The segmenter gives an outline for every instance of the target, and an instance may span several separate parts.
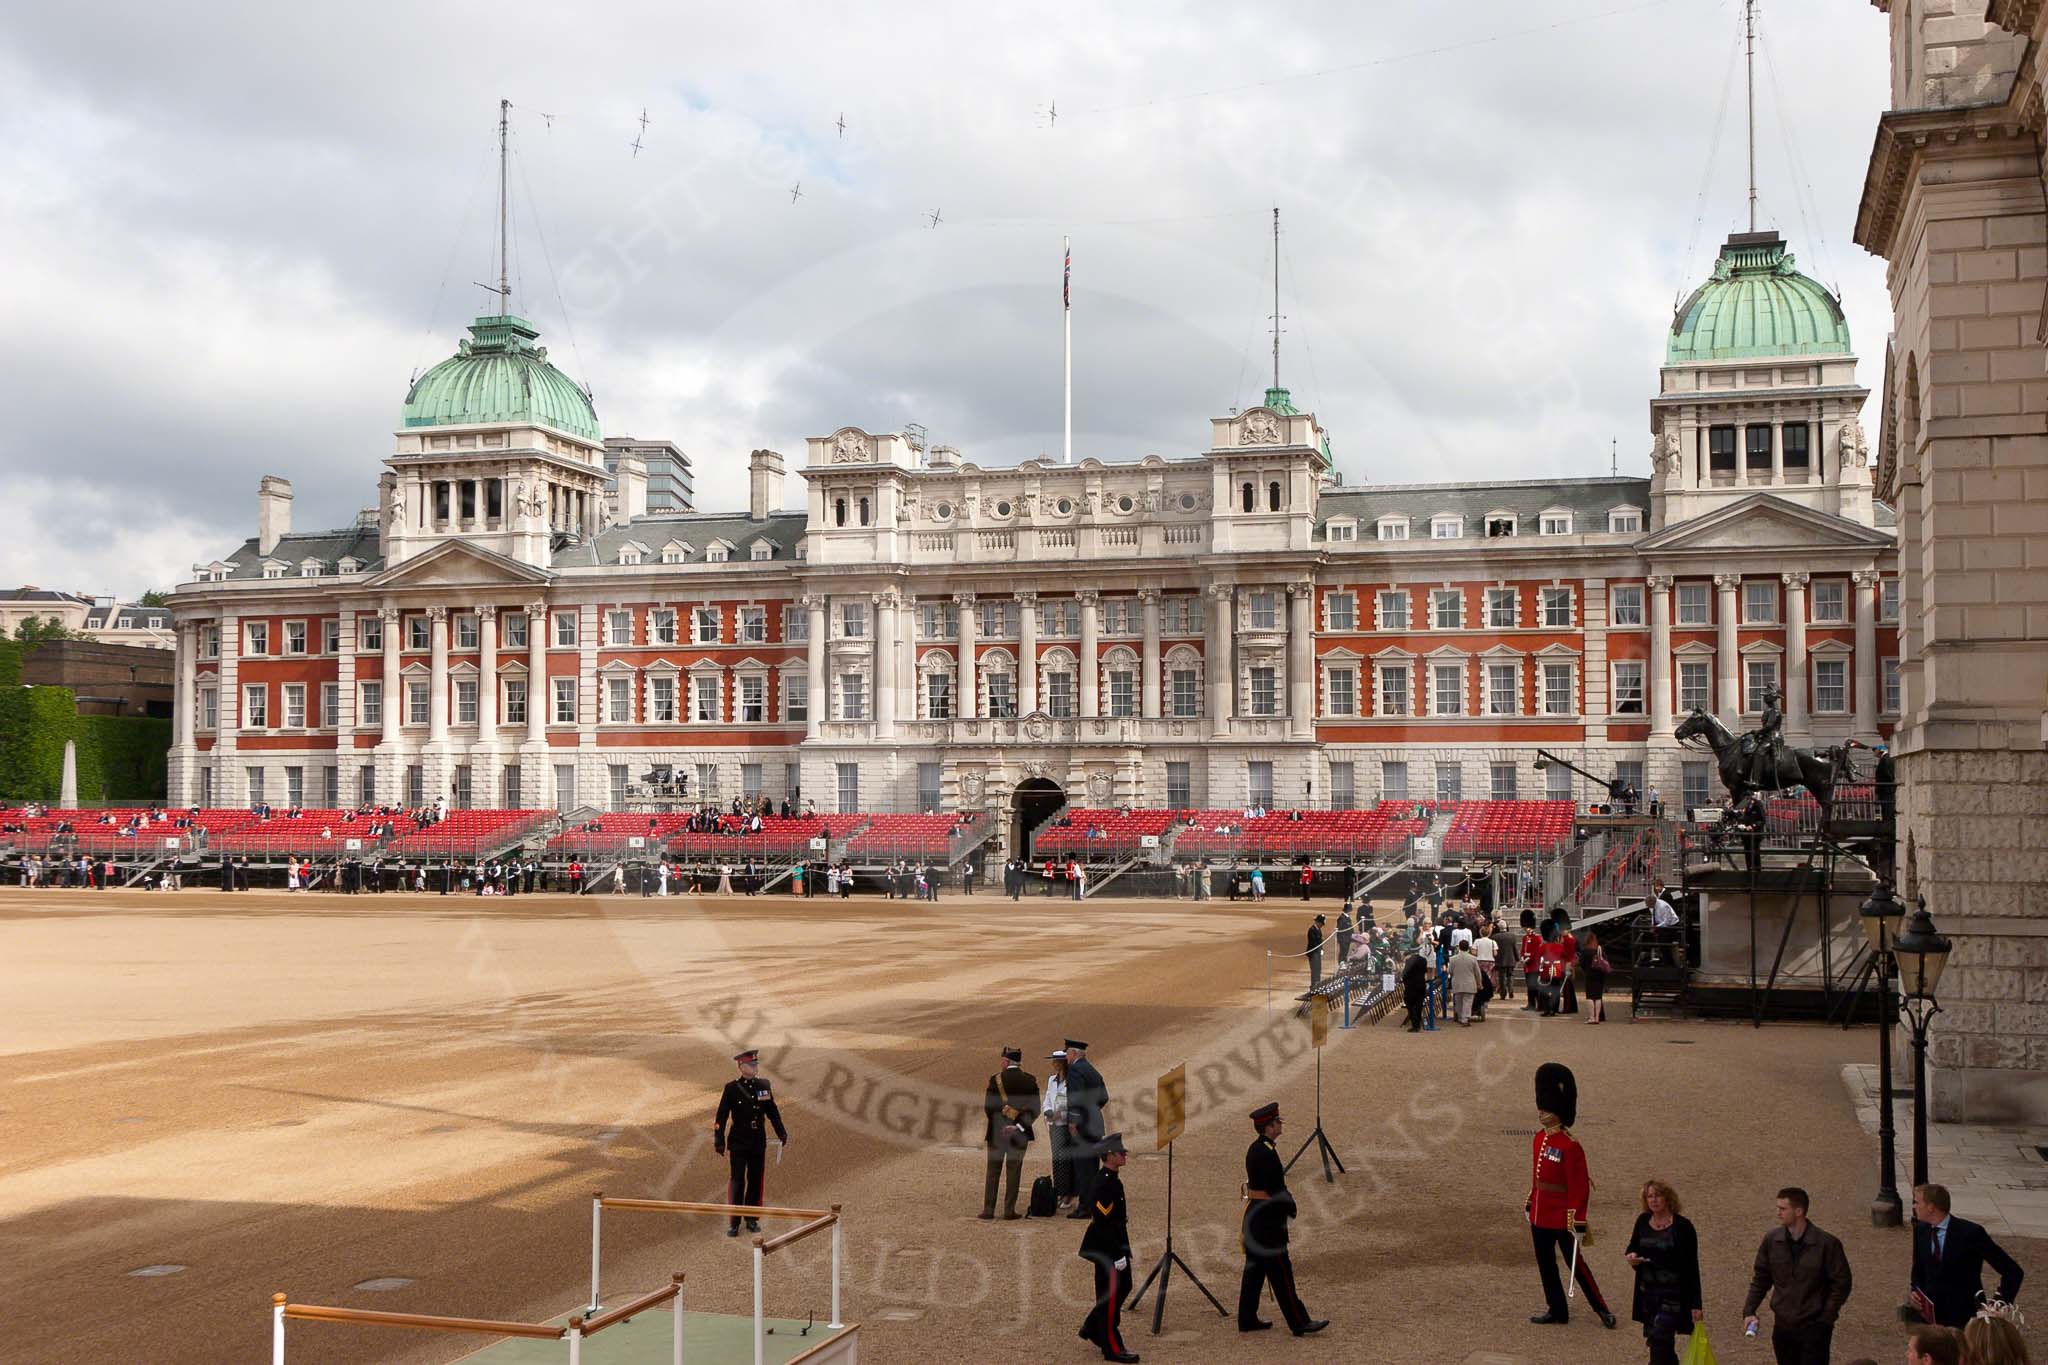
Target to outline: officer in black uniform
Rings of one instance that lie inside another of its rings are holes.
[[[1237,1318],[1239,1332],[1267,1330],[1273,1324],[1258,1318],[1257,1311],[1264,1286],[1269,1283],[1285,1321],[1296,1337],[1323,1331],[1328,1321],[1311,1319],[1297,1292],[1289,1252],[1289,1223],[1296,1215],[1295,1203],[1286,1185],[1285,1166],[1275,1146],[1284,1126],[1277,1103],[1269,1103],[1252,1112],[1250,1118],[1259,1135],[1246,1151],[1244,1196],[1247,1202],[1242,1228],[1242,1243],[1245,1254]]]
[[[1131,1292],[1131,1253],[1125,1193],[1118,1173],[1128,1159],[1120,1132],[1101,1138],[1102,1165],[1090,1201],[1085,1207],[1090,1220],[1079,1254],[1093,1265],[1096,1300],[1077,1335],[1099,1347],[1106,1361],[1136,1363],[1141,1357],[1125,1348],[1121,1334],[1121,1312]]]
[[[728,1204],[762,1206],[766,1142],[765,1124],[772,1124],[779,1143],[786,1147],[789,1139],[769,1082],[758,1075],[759,1050],[751,1048],[734,1055],[740,1075],[725,1084],[714,1122],[714,1151],[729,1158]],[[731,1217],[727,1237],[738,1236],[740,1217]],[[748,1231],[760,1231],[758,1218],[745,1218]]]

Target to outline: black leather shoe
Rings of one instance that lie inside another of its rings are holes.
[[[739,1234],[739,1228],[737,1223],[728,1227],[725,1234],[730,1238],[737,1238]]]
[[[1085,1206],[1076,1208],[1076,1209],[1065,1216],[1072,1220],[1084,1220],[1090,1218],[1090,1212]]]
[[[1604,1328],[1611,1330],[1615,1329],[1617,1322],[1616,1315],[1608,1311],[1599,1311],[1598,1316]]]
[[[1328,1320],[1310,1320],[1300,1329],[1293,1333],[1297,1336],[1308,1336],[1324,1330],[1329,1324]]]
[[[1002,1217],[1004,1221],[1020,1220],[1023,1216],[1013,1209],[1004,1211]]]
[[[1548,1312],[1530,1317],[1530,1323],[1537,1325],[1563,1325],[1569,1322],[1568,1317]]]
[[[995,1214],[990,1210],[984,1210],[977,1215],[978,1219],[985,1221],[993,1220]]]
[[[760,1223],[758,1219],[749,1217],[745,1221],[746,1229],[750,1232],[759,1232],[761,1229]]]
[[[1238,1330],[1242,1333],[1249,1333],[1272,1329],[1273,1323],[1263,1320],[1254,1320],[1251,1324],[1239,1323]]]
[[[1120,1365],[1135,1365],[1140,1360],[1140,1356],[1133,1352],[1126,1351],[1122,1352],[1104,1352],[1104,1360],[1112,1362],[1116,1362]]]

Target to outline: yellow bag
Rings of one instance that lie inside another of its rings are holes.
[[[1681,1356],[1681,1365],[1716,1365],[1716,1357],[1709,1343],[1707,1333],[1703,1324],[1695,1324],[1689,1339],[1689,1344]]]

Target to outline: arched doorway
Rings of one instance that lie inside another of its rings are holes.
[[[1032,777],[1018,783],[1013,792],[1013,816],[1010,845],[1015,856],[1029,858],[1028,842],[1031,831],[1055,813],[1065,802],[1064,793],[1057,783],[1043,777]]]

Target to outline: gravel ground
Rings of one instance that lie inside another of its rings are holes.
[[[793,1141],[767,1174],[769,1201],[846,1206],[845,1300],[869,1361],[1091,1358],[1074,1336],[1088,1290],[1077,1222],[979,1223],[981,1091],[1002,1043],[1025,1046],[1029,1070],[1067,1034],[1091,1041],[1135,1157],[1126,1172],[1141,1268],[1159,1255],[1167,1163],[1152,1147],[1151,1083],[1163,1068],[1188,1063],[1190,1123],[1175,1155],[1175,1247],[1234,1310],[1237,1198],[1250,1108],[1278,1099],[1297,1147],[1314,1123],[1316,1070],[1305,1024],[1267,1003],[1268,953],[1297,952],[1305,920],[1301,904],[944,900],[459,898],[43,892],[1,891],[0,1298],[12,1360],[209,1361],[263,1359],[272,1291],[303,1301],[487,1317],[537,1318],[569,1310],[587,1282],[589,1192],[722,1199],[726,1172],[709,1148],[709,1118],[739,1045],[762,1047]],[[1348,1173],[1326,1184],[1310,1155],[1294,1168],[1296,1271],[1309,1307],[1334,1325],[1310,1341],[1272,1333],[1246,1343],[1176,1273],[1162,1337],[1134,1314],[1131,1345],[1153,1361],[1577,1362],[1642,1360],[1621,1252],[1643,1177],[1672,1180],[1701,1231],[1710,1329],[1723,1362],[1769,1359],[1739,1336],[1739,1301],[1778,1186],[1807,1186],[1816,1222],[1843,1237],[1857,1277],[1835,1358],[1899,1359],[1903,1332],[1892,1318],[1911,1255],[1906,1233],[1868,1227],[1876,1150],[1857,1127],[1838,1069],[1872,1052],[1868,1031],[1627,1020],[1624,999],[1598,1028],[1498,1007],[1487,1023],[1411,1037],[1395,1022],[1333,1034],[1322,1058],[1323,1119]],[[1596,1192],[1590,1262],[1623,1320],[1611,1334],[1583,1311],[1563,1330],[1529,1325],[1541,1303],[1524,1220],[1534,1067],[1546,1059],[1573,1065]],[[711,1220],[617,1212],[605,1224],[605,1282],[615,1299],[687,1271],[694,1309],[746,1311],[749,1261]],[[470,1344],[460,1338],[295,1325],[293,1360],[445,1360]],[[817,1237],[769,1260],[769,1311],[826,1316],[829,1242]],[[2044,1246],[2018,1241],[2008,1249],[2041,1274]],[[381,1276],[413,1282],[385,1293],[353,1288]]]

